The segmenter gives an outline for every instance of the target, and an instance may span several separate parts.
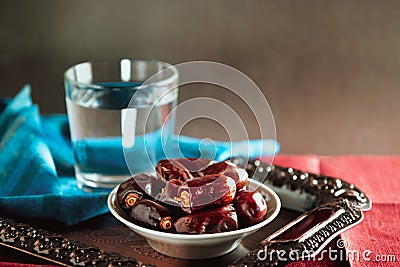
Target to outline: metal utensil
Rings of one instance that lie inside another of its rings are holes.
[[[284,207],[293,210],[306,212],[265,239],[255,249],[233,263],[232,266],[282,266],[294,261],[309,259],[315,257],[334,238],[344,231],[360,223],[363,219],[363,212],[371,209],[372,203],[365,193],[353,185],[337,178],[303,172],[292,168],[286,168],[261,162],[257,160],[247,162],[243,157],[230,158],[232,162],[246,169],[250,177],[271,187],[279,196]],[[305,221],[311,218],[313,224],[306,225]]]
[[[82,242],[71,240],[45,230],[34,228],[26,224],[20,223],[13,220],[0,217],[0,245],[8,247],[57,264],[63,266],[102,266],[106,267],[117,266],[151,266],[153,265],[144,264],[132,258],[125,258],[118,254],[105,251],[93,246],[89,246]]]

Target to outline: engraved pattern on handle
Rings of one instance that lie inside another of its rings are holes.
[[[64,266],[103,266],[107,267],[118,266],[152,266],[140,262],[135,259],[129,258],[125,258],[118,254],[104,251],[96,247],[89,246],[81,242],[68,239],[41,229],[36,229],[26,224],[20,223],[10,219],[0,218],[0,244],[52,262]]]
[[[365,193],[352,184],[346,182],[339,178],[332,177],[305,172],[291,168],[286,168],[279,166],[264,163],[258,160],[250,160],[240,157],[235,157],[230,159],[234,163],[246,169],[250,177],[259,181],[273,188],[280,189],[285,193],[294,195],[295,193],[309,196],[314,200],[312,204],[315,208],[308,211],[274,233],[261,242],[258,247],[233,263],[232,266],[285,266],[288,262],[309,259],[315,256],[334,238],[344,231],[360,223],[363,219],[363,212],[371,209],[372,203]],[[314,227],[310,229],[300,237],[295,239],[281,240],[274,240],[276,237],[292,228],[304,218],[323,209],[329,209],[334,212],[332,216],[320,222]],[[278,253],[282,251],[287,255],[294,251],[298,254],[303,256],[293,260],[286,258],[283,260]],[[268,249],[265,254],[261,261],[259,256],[260,250],[265,250],[266,246]],[[290,209],[291,205],[285,205]]]
[[[301,222],[302,218],[310,215],[323,209],[329,209],[334,212],[330,217],[309,230],[296,239],[279,240],[275,238],[292,228],[297,223],[290,223],[268,237],[259,244],[258,247],[243,257],[234,262],[231,266],[245,266],[249,267],[258,266],[284,266],[293,261],[306,260],[316,256],[330,241],[344,231],[356,225],[362,221],[363,217],[363,212],[352,203],[345,199],[341,199],[337,201],[324,204],[310,211],[303,214],[292,222]],[[294,255],[297,257],[291,257],[288,255]]]

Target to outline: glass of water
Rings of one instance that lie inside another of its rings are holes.
[[[133,174],[143,172],[153,172],[158,150],[163,136],[172,137],[174,129],[174,118],[169,116],[172,109],[176,106],[178,94],[178,70],[168,63],[152,60],[120,59],[79,63],[67,69],[64,75],[67,111],[69,120],[71,137],[75,161],[75,173],[79,187],[86,191],[93,191],[97,189],[112,188],[129,178]]]

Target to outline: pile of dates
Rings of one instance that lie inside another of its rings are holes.
[[[117,203],[131,222],[150,229],[168,232],[186,234],[204,234],[231,231],[250,226],[260,222],[265,218],[267,211],[267,205],[262,195],[257,191],[246,191],[246,183],[248,176],[245,170],[228,161],[218,162],[203,158],[195,159],[179,158],[181,159],[164,159],[158,162],[156,169],[157,176],[146,174],[139,174],[129,179],[120,185],[117,192]]]

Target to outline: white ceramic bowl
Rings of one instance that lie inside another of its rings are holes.
[[[116,201],[116,194],[118,187],[114,188],[108,198],[108,206],[112,214],[120,221],[136,233],[144,237],[152,248],[160,253],[177,258],[190,259],[199,259],[210,258],[220,256],[230,252],[238,246],[242,238],[255,232],[269,223],[278,215],[281,207],[281,203],[277,194],[268,187],[252,179],[248,179],[247,186],[252,189],[256,188],[263,195],[267,202],[268,210],[265,220],[255,225],[245,228],[233,231],[220,233],[196,235],[169,233],[148,229],[137,225],[125,219],[118,209],[115,205]]]

